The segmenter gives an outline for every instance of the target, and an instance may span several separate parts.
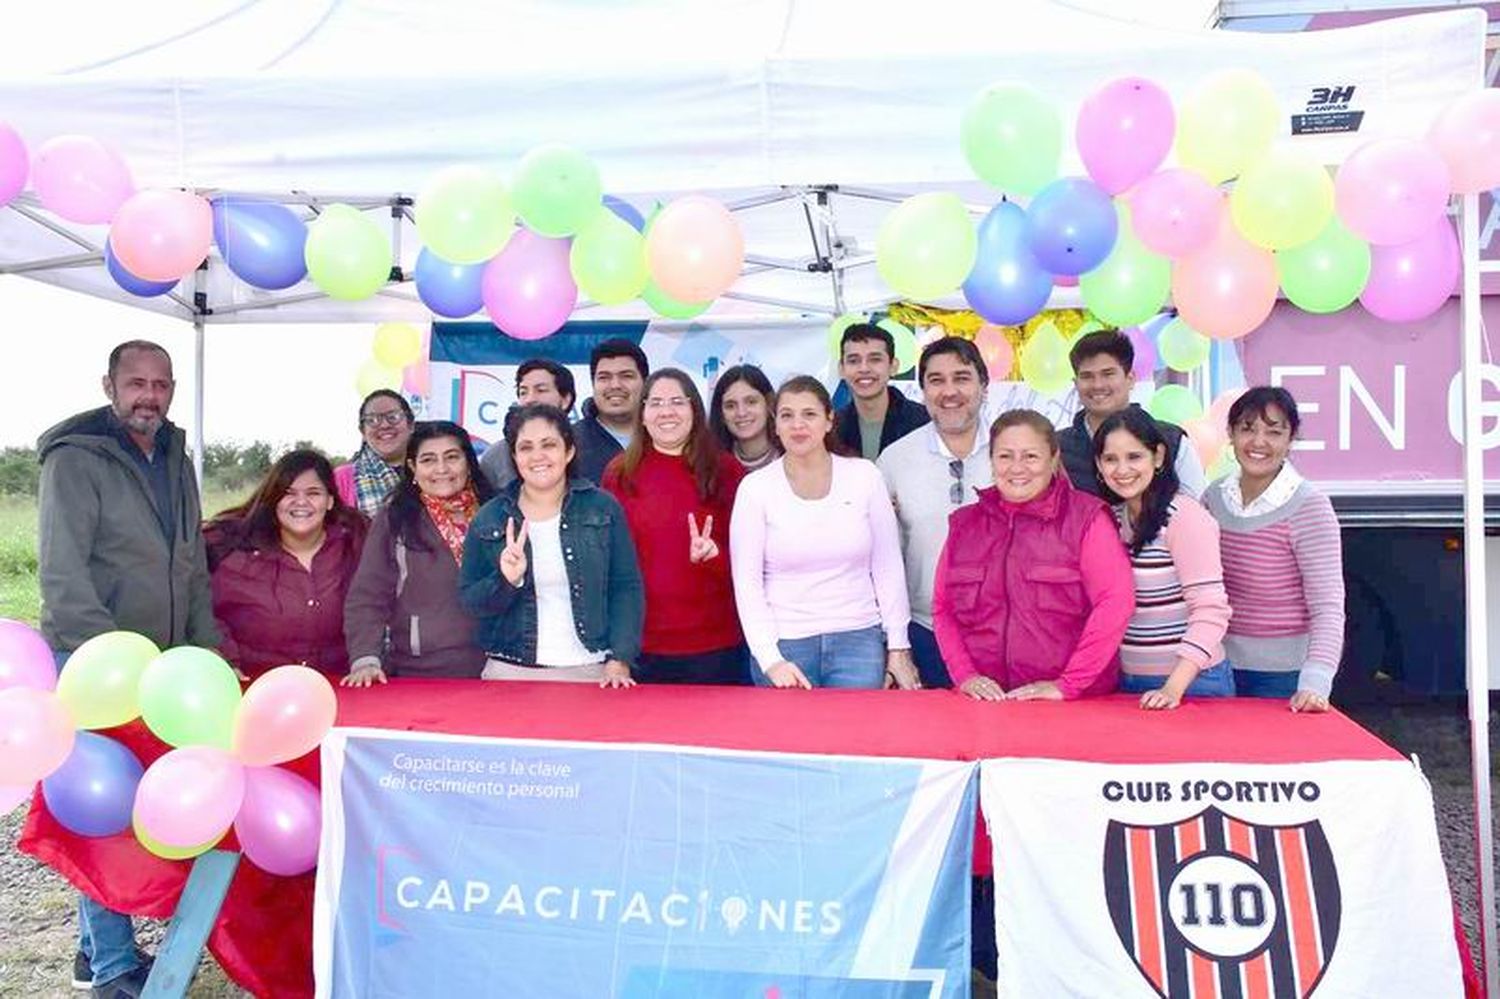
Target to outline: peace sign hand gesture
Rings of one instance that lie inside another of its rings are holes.
[[[501,573],[512,586],[518,587],[522,585],[528,566],[528,560],[525,549],[528,526],[524,520],[517,534],[512,518],[506,518],[506,543],[499,556],[498,562]]]
[[[713,521],[712,514],[706,516],[700,533],[694,514],[689,512],[688,516],[690,531],[690,562],[695,564],[711,560],[719,555],[719,547],[711,536]]]

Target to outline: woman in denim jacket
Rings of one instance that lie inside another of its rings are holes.
[[[479,511],[470,530],[460,581],[461,600],[478,621],[480,641],[489,655],[483,678],[591,682],[607,687],[632,687],[631,666],[639,655],[644,613],[644,589],[624,511],[613,497],[573,473],[576,450],[572,429],[559,409],[535,403],[521,407],[506,421],[506,441],[519,477]]]

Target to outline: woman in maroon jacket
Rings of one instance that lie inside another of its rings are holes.
[[[342,502],[336,491],[331,464],[319,451],[296,449],[279,458],[247,503],[216,516],[204,529],[212,567],[211,581],[213,610],[223,636],[221,651],[236,668],[251,678],[279,665],[301,663],[335,675],[349,671],[343,628],[343,604],[360,555],[365,532],[364,517]]]
[[[606,467],[600,484],[622,504],[638,555],[645,585],[646,615],[635,679],[644,682],[726,684],[748,684],[747,655],[735,607],[729,561],[728,528],[736,491],[745,473],[739,461],[721,447],[707,420],[702,398],[690,377],[680,369],[666,368],[652,373],[645,382],[637,428],[628,448]]]

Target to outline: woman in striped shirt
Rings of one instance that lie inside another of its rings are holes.
[[[1212,484],[1205,493],[1205,504],[1222,529],[1221,549],[1226,587],[1235,615],[1224,642],[1240,695],[1289,698],[1291,711],[1325,711],[1342,650],[1345,615],[1340,531],[1331,501],[1299,475],[1287,458],[1300,423],[1295,399],[1282,387],[1259,386],[1246,391],[1229,409],[1228,425],[1239,472]]]
[[[1120,690],[1141,694],[1142,709],[1176,709],[1184,696],[1232,696],[1235,691],[1230,667],[1223,657],[1222,642],[1231,616],[1219,553],[1219,527],[1199,503],[1181,490],[1165,439],[1152,417],[1134,406],[1105,418],[1094,435],[1094,452],[1105,499],[1112,504],[1132,565],[1137,605],[1120,647]]]

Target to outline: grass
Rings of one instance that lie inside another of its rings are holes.
[[[33,496],[0,496],[0,617],[15,619],[34,625],[38,622],[40,609],[40,596],[37,569],[37,502]],[[248,493],[248,489],[229,491],[210,487],[204,494],[203,509],[210,515],[242,501]]]

